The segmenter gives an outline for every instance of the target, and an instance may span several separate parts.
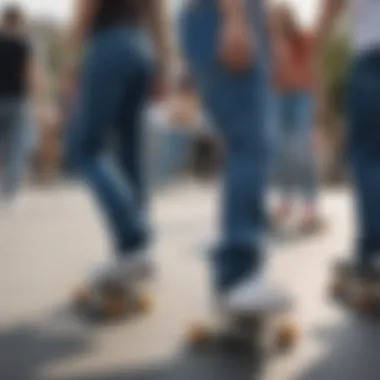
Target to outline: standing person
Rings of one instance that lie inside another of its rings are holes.
[[[30,42],[27,37],[25,19],[22,11],[16,6],[9,6],[2,10],[0,32],[0,178],[1,202],[7,206],[12,206],[17,200],[23,173],[27,162],[32,133],[31,129],[32,124],[28,101],[31,97],[40,93],[42,85],[41,73],[34,56]]]
[[[104,217],[109,225],[114,250],[109,256],[109,261],[99,268],[95,276],[89,280],[89,289],[97,290],[98,286],[113,280],[131,281],[150,266],[150,258],[147,253],[149,234],[146,217],[146,198],[142,157],[143,130],[142,115],[151,87],[153,68],[153,62],[146,35],[150,34],[156,53],[156,73],[163,78],[167,65],[169,42],[164,15],[164,2],[149,0],[77,0],[71,29],[68,37],[69,59],[75,63],[83,52],[76,104],[68,146],[68,156],[90,187],[99,204]],[[163,79],[158,83],[165,83]]]
[[[292,215],[297,195],[301,195],[301,202],[302,210],[300,227],[301,231],[312,232],[320,226],[320,221],[318,212],[316,164],[313,152],[313,139],[315,132],[313,126],[313,117],[314,103],[312,85],[311,60],[312,46],[311,37],[303,31],[296,21],[294,15],[288,6],[284,5],[273,10],[273,31],[276,48],[281,51],[281,65],[275,69],[274,81],[275,93],[275,106],[277,113],[277,147],[275,171],[277,176],[280,193],[280,199],[274,214],[275,224],[284,224]]]
[[[262,240],[266,225],[265,210],[265,194],[266,190],[268,147],[266,121],[266,106],[268,86],[268,45],[263,0],[246,1],[242,0],[193,0],[188,2],[181,17],[182,46],[191,72],[208,114],[220,132],[226,148],[226,159],[224,170],[223,206],[221,228],[221,241],[215,252],[212,268],[213,282],[217,300],[229,310],[246,310],[280,308],[288,302],[288,296],[283,291],[267,284],[264,271],[264,254],[262,246]]]
[[[378,267],[380,250],[380,201],[379,197],[380,189],[380,135],[379,130],[380,108],[380,2],[371,0],[325,0],[323,4],[322,14],[318,27],[317,41],[318,83],[323,84],[322,57],[323,49],[335,22],[343,10],[347,10],[350,16],[348,25],[350,33],[351,53],[349,72],[347,121],[348,121],[347,139],[349,157],[353,176],[359,234],[352,259],[352,265],[356,268],[364,269]],[[324,103],[323,88],[318,88],[320,98],[319,113],[323,115]]]

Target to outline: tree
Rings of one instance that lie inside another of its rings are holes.
[[[349,61],[349,47],[346,29],[345,18],[341,23],[326,47],[324,65],[325,63],[327,99],[327,113],[326,118],[327,122],[323,130],[326,145],[325,149],[325,153],[328,157],[324,175],[325,179],[330,182],[340,182],[345,175],[346,170],[345,139],[345,118],[347,77]]]
[[[336,122],[340,122],[344,113],[346,101],[346,95],[347,73],[349,57],[349,53],[348,44],[346,36],[340,36],[340,35],[333,38],[327,46],[325,56],[325,64],[326,82],[328,101],[329,106],[327,118],[328,118],[328,127],[333,127]]]

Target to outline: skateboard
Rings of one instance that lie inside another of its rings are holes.
[[[334,300],[344,307],[366,316],[371,317],[380,317],[380,270],[372,267],[360,267],[356,266],[351,263],[337,263],[330,286],[329,292]]]
[[[109,283],[98,289],[93,289],[89,287],[84,287],[80,289],[74,294],[73,299],[74,309],[82,316],[94,321],[113,320],[121,319],[129,315],[146,314],[150,312],[153,307],[153,301],[149,292],[134,286],[129,287],[119,283]]]
[[[197,348],[204,347],[210,345],[224,345],[249,349],[254,349],[267,347],[282,351],[290,349],[295,346],[299,336],[299,332],[297,326],[292,320],[288,311],[253,310],[250,312],[234,312],[232,311],[219,314],[212,324],[200,323],[194,323],[189,327],[187,339],[191,346]]]
[[[122,319],[131,316],[139,314],[148,314],[153,308],[153,299],[149,290],[149,285],[153,277],[153,270],[146,271],[140,274],[132,281],[126,282],[111,280],[98,284],[88,284],[82,287],[75,292],[72,298],[72,302],[75,310],[79,315],[93,321],[109,321]]]

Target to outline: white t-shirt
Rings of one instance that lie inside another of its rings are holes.
[[[354,53],[361,53],[376,47],[380,48],[380,0],[350,0],[350,16],[352,28],[352,33],[351,37]]]

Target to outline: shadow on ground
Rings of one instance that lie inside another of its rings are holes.
[[[45,366],[55,361],[71,357],[90,350],[91,345],[87,338],[71,326],[61,323],[62,319],[57,324],[57,319],[62,317],[55,313],[47,318],[28,324],[20,325],[4,330],[0,330],[0,380],[42,380],[43,378],[40,373]]]
[[[206,350],[201,350],[187,349],[178,356],[164,363],[160,363],[149,365],[136,369],[126,370],[102,375],[90,374],[86,376],[65,378],[56,380],[233,380],[252,380],[261,378],[262,360],[257,356],[251,353],[232,350],[218,350],[214,349]]]
[[[324,357],[303,372],[296,380],[380,380],[380,322],[372,321],[365,321],[357,319],[352,319],[343,323],[339,326],[333,326],[316,332],[317,339],[321,339],[321,343],[326,346],[326,353]]]
[[[232,380],[249,380],[260,378],[263,360],[257,353],[243,348],[213,345],[196,349],[188,347],[179,348],[172,358],[158,363],[147,363],[136,369],[130,368],[120,369],[104,374],[96,372],[85,375],[62,378],[56,377],[52,378],[44,376],[44,370],[55,363],[78,356],[91,354],[94,347],[91,337],[91,330],[97,326],[85,327],[82,321],[76,320],[60,311],[40,320],[0,331],[0,380],[7,380]],[[126,344],[126,350],[134,349]]]

